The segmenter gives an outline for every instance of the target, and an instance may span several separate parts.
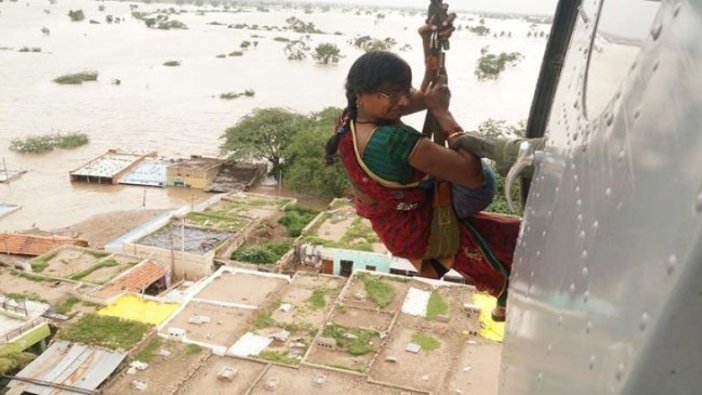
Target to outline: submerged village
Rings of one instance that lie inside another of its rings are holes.
[[[248,153],[245,160],[201,148],[214,145],[221,130],[209,124],[204,135],[162,134],[152,139],[137,128],[113,141],[110,129],[87,145],[87,135],[69,134],[69,138],[86,139],[71,146],[61,146],[40,166],[40,154],[28,154],[24,169],[14,161],[0,163],[0,202],[0,224],[28,212],[59,216],[60,208],[38,208],[45,196],[16,200],[51,177],[58,200],[75,195],[86,208],[80,223],[63,223],[58,230],[39,222],[0,232],[0,394],[413,394],[497,394],[504,326],[489,317],[496,299],[478,291],[453,270],[439,280],[420,278],[411,262],[388,253],[366,220],[357,216],[350,193],[332,193],[310,205],[306,195],[276,184],[281,181],[280,163]],[[406,26],[422,20],[424,11],[340,5],[229,1],[122,2],[80,1],[87,14],[71,9],[66,17],[60,0],[48,0],[37,9],[48,19],[61,12],[62,24],[121,25],[124,29],[183,30],[199,17],[211,18],[194,34],[229,29],[251,35],[234,52],[209,56],[208,62],[237,62],[241,58],[268,57],[267,44],[285,46],[285,57],[296,62],[290,84],[307,84],[300,78],[300,61],[312,56],[318,64],[338,64],[341,71],[315,70],[324,83],[342,80],[343,68],[355,56],[334,51],[313,53],[311,35],[323,35],[340,46],[347,42],[356,53],[379,48],[408,52],[419,43]],[[529,103],[549,26],[548,18],[464,13],[456,36],[479,37],[469,45],[485,59],[487,71],[498,61],[497,73],[521,63],[531,78],[527,84],[510,80],[520,101]],[[332,26],[340,31],[325,33],[301,19],[322,21],[335,12],[339,20],[352,16],[372,27],[387,22],[405,37],[398,41],[351,34],[354,22]],[[263,106],[280,105],[244,85],[206,99],[242,102],[234,118]],[[470,64],[467,73],[456,73],[456,83],[465,85],[498,80]],[[305,153],[325,139],[311,123],[311,130],[294,149]],[[208,21],[254,15],[271,24],[279,16],[289,26]],[[110,74],[98,77],[104,87],[130,89],[131,80]],[[0,40],[0,51],[47,56],[51,53],[36,47],[9,48]],[[306,109],[308,97],[329,92],[291,93],[274,86],[279,95],[293,95]],[[0,15],[26,8],[22,2],[0,0]],[[155,139],[181,145],[163,154],[151,149]],[[39,38],[60,36],[63,26],[35,29]],[[230,109],[215,103],[207,117],[217,119]],[[80,73],[81,83],[96,84],[98,74]],[[180,59],[162,63],[168,71],[181,67]],[[2,156],[22,155],[18,140],[11,153],[0,150]],[[488,120],[487,127],[506,128],[505,121]],[[129,116],[115,122],[117,126],[132,125]],[[488,44],[506,52],[490,54]],[[506,50],[525,47],[526,55]],[[173,106],[176,120],[184,107]],[[51,90],[62,81],[46,81]],[[297,180],[285,172],[288,185]],[[114,211],[123,198],[124,211]],[[23,125],[32,125],[32,119],[22,118]],[[297,181],[312,177],[300,172]]]

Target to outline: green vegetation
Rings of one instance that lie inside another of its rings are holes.
[[[51,151],[55,148],[69,149],[81,146],[88,143],[88,135],[84,133],[74,132],[65,134],[58,133],[33,136],[29,136],[22,139],[13,139],[10,143],[10,151],[26,153],[37,153]]]
[[[18,52],[25,52],[23,53],[30,52],[37,53],[41,52],[41,48],[39,47],[34,47],[30,48],[25,46],[18,50]]]
[[[287,241],[275,242],[271,241],[263,244],[243,247],[239,248],[232,254],[231,259],[243,262],[258,264],[275,264],[292,246],[292,241]]]
[[[291,40],[289,38],[283,37],[278,36],[273,38],[274,41],[283,42],[290,42]]]
[[[196,344],[188,344],[186,347],[186,354],[189,355],[196,354],[202,351],[203,349],[202,347]]]
[[[190,212],[185,217],[187,222],[194,225],[213,228],[219,230],[233,232],[239,231],[246,226],[249,222],[248,220],[241,218],[236,218],[228,216],[216,214],[209,212]]]
[[[337,346],[343,349],[351,355],[358,356],[368,354],[374,350],[373,343],[373,339],[379,336],[379,332],[375,331],[355,328],[349,328],[336,324],[335,324],[325,326],[323,333],[324,336],[333,338],[337,341]]]
[[[365,290],[369,298],[379,307],[383,308],[391,304],[394,300],[396,296],[394,287],[381,279],[366,273],[360,273],[358,277],[364,284]]]
[[[79,10],[72,11],[74,10],[69,10],[68,16],[70,17],[71,21],[76,22],[83,21],[85,18],[84,12],[80,9]]]
[[[284,214],[278,221],[279,224],[284,225],[287,229],[290,237],[296,237],[300,235],[303,228],[309,224],[319,213],[317,210],[302,207],[297,205],[293,205],[285,209]]]
[[[251,42],[246,40],[244,41],[242,41],[241,45],[240,43],[240,48],[244,49],[248,49],[251,45]]]
[[[334,44],[330,43],[322,43],[317,46],[314,53],[312,54],[312,58],[318,63],[323,64],[327,64],[331,63],[334,64],[338,63],[341,57],[341,52],[339,48]]]
[[[164,61],[163,66],[172,67],[180,66],[181,64],[179,61],[175,60],[171,60],[166,62],[165,63]]]
[[[331,290],[324,288],[318,288],[314,290],[312,295],[305,302],[310,305],[312,309],[317,310],[326,307],[326,295]]]
[[[17,301],[22,301],[27,300],[46,303],[47,301],[41,297],[41,296],[34,292],[23,292],[19,293],[15,292],[9,293],[4,296]]]
[[[113,259],[107,259],[97,264],[92,266],[85,270],[70,276],[70,279],[75,280],[80,280],[86,277],[96,271],[103,268],[108,267],[113,267],[119,265],[117,261]]]
[[[360,217],[355,219],[340,240],[336,241],[324,239],[316,235],[323,222],[330,218],[330,214],[325,214],[306,234],[302,239],[309,243],[323,246],[331,248],[349,249],[353,250],[371,252],[373,251],[373,244],[380,242],[374,231]]]
[[[303,21],[293,16],[286,19],[289,29],[297,33],[310,34],[324,34],[324,32],[316,28],[314,24],[310,22],[306,23]]]
[[[517,64],[523,57],[522,53],[516,52],[507,53],[503,52],[498,55],[493,53],[489,53],[487,47],[484,47],[481,51],[482,56],[478,59],[474,73],[479,80],[492,79],[497,79],[501,72],[505,70],[506,66],[512,66]]]
[[[283,51],[289,60],[296,61],[301,61],[307,58],[307,54],[309,53],[311,49],[305,41],[296,40],[288,42]]]
[[[258,354],[257,358],[286,365],[297,366],[300,362],[296,359],[289,357],[289,354],[283,352],[275,351],[270,351],[264,350]]]
[[[482,25],[474,26],[467,26],[467,30],[479,36],[486,36],[490,34],[490,29],[485,26],[481,24]]]
[[[243,52],[241,51],[234,51],[230,53],[227,55],[231,57],[236,57],[243,56]]]
[[[429,299],[427,307],[427,319],[433,320],[439,315],[448,313],[449,309],[448,305],[440,294],[435,290],[433,290]]]
[[[75,304],[79,302],[79,299],[75,297],[71,296],[68,299],[61,303],[56,306],[55,306],[54,310],[56,313],[64,315],[70,312],[72,308]]]
[[[57,252],[51,252],[40,256],[34,259],[30,262],[32,271],[36,273],[40,273],[48,267],[48,262],[54,258],[57,254]]]
[[[171,19],[172,20],[162,21],[155,25],[157,29],[163,30],[180,29],[184,30],[188,29],[187,25],[180,21]]]
[[[438,340],[430,335],[424,333],[418,332],[420,333],[415,333],[412,337],[412,342],[417,344],[425,351],[429,352],[435,350],[439,348],[441,344]]]
[[[254,90],[248,90],[248,89],[242,92],[229,92],[220,94],[220,98],[229,100],[238,98],[244,96],[248,97],[252,97],[256,95]]]
[[[17,276],[27,279],[31,281],[39,282],[48,281],[55,281],[35,274],[23,272],[24,271],[12,271],[10,275]]]
[[[87,72],[83,72],[63,75],[53,80],[55,82],[61,84],[70,84],[79,85],[84,82],[93,81],[97,81],[98,73],[94,71],[89,71]]]
[[[20,351],[20,346],[14,343],[9,343],[5,344],[0,344],[0,375],[9,374],[14,371],[22,369],[32,361],[37,356],[31,353]]]
[[[153,360],[156,355],[157,350],[160,348],[163,343],[162,339],[160,337],[156,336],[138,353],[135,355],[134,359],[143,362],[149,363]]]
[[[65,340],[114,349],[121,348],[125,350],[129,350],[138,342],[142,339],[144,335],[152,326],[144,323],[107,316],[100,316],[96,314],[86,314],[77,322],[65,327],[58,332],[57,337]]]
[[[387,37],[384,39],[377,39],[367,35],[362,36],[358,36],[353,39],[349,40],[349,44],[353,45],[353,46],[366,52],[373,51],[388,51],[392,49],[397,43],[395,39],[391,37]]]

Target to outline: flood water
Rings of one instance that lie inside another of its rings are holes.
[[[278,106],[301,112],[312,112],[328,106],[344,106],[343,80],[350,65],[362,52],[346,42],[359,34],[380,38],[393,37],[399,42],[395,49],[410,43],[412,50],[399,52],[415,69],[415,84],[419,84],[423,62],[417,29],[425,17],[420,13],[410,17],[399,10],[381,10],[387,16],[377,24],[375,15],[357,15],[337,9],[326,13],[318,9],[307,15],[300,9],[271,6],[269,13],[250,8],[240,13],[221,12],[208,6],[200,16],[191,5],[184,8],[190,12],[170,17],[186,23],[188,30],[153,30],[130,16],[130,4],[138,4],[138,11],[151,11],[174,4],[58,0],[54,6],[47,1],[0,2],[0,155],[10,168],[30,171],[8,185],[0,184],[0,202],[23,205],[23,209],[0,219],[0,231],[24,229],[34,225],[47,230],[81,221],[97,213],[145,207],[149,209],[176,207],[208,196],[195,189],[151,188],[71,183],[67,173],[111,148],[134,152],[156,151],[165,157],[184,157],[194,154],[218,156],[222,132],[256,107]],[[531,22],[516,19],[496,20],[486,18],[484,23],[494,31],[512,31],[512,38],[478,37],[465,31],[454,33],[447,62],[452,92],[452,113],[468,129],[489,118],[504,119],[511,123],[526,120],[547,39],[526,38]],[[311,59],[290,62],[283,53],[284,43],[272,40],[277,36],[298,39],[302,35],[290,32],[239,30],[208,23],[284,26],[291,15],[333,34],[312,34],[310,46],[328,42],[337,44],[345,57],[336,65],[318,65]],[[12,153],[8,148],[13,138],[59,131],[80,131],[89,134],[90,143],[80,148],[33,155]],[[516,67],[507,69],[497,81],[478,81],[473,73],[481,47],[488,45],[493,52],[520,51],[525,57]],[[57,76],[85,70],[99,71],[98,81],[75,86],[52,83]],[[220,59],[215,56],[236,51],[243,40],[258,41],[258,47],[246,50],[243,56]],[[255,89],[255,98],[219,99],[220,93]],[[81,22],[70,22],[68,10],[83,9],[86,19]],[[460,13],[456,24],[477,24],[472,14]],[[126,19],[121,24],[105,24],[107,14]],[[421,115],[414,115],[405,121],[420,129]],[[24,47],[41,47],[41,53],[17,52]],[[180,60],[180,67],[164,67],[164,61]],[[42,26],[51,30],[49,35],[42,34]],[[538,25],[538,30],[548,31],[548,26]],[[121,85],[111,84],[114,79],[120,79]],[[102,24],[88,24],[91,18]],[[106,11],[97,11],[102,3]]]

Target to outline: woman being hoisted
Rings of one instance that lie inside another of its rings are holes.
[[[401,121],[401,116],[426,109],[433,114],[451,148],[466,135],[449,111],[450,93],[444,79],[432,84],[431,79],[436,61],[429,53],[430,36],[437,28],[426,24],[419,31],[424,45],[427,67],[420,91],[412,88],[412,72],[407,63],[393,53],[381,51],[368,52],[355,61],[349,71],[345,86],[348,105],[339,121],[336,132],[327,144],[327,162],[331,163],[337,150],[356,194],[355,205],[359,215],[369,219],[380,239],[392,254],[410,260],[423,276],[440,278],[452,267],[479,289],[487,291],[498,298],[498,305],[491,315],[499,322],[505,319],[506,292],[512,258],[519,229],[519,220],[479,212],[490,204],[495,191],[494,177],[491,169],[478,157],[463,149],[453,150],[437,144]],[[452,14],[440,34],[446,37],[452,32]]]

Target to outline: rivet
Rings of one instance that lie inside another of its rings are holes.
[[[576,132],[574,132],[572,137],[573,141],[577,141],[577,140],[579,136],[580,135]]]
[[[588,251],[587,250],[583,250],[581,256],[584,259],[586,259],[588,255]]]
[[[657,71],[658,67],[659,67],[660,61],[658,60],[656,60],[653,65],[652,68],[653,72]]]
[[[586,325],[586,329],[585,330],[587,334],[591,333],[593,324],[592,323],[591,321],[588,321]]]
[[[640,117],[641,112],[641,108],[639,107],[635,109],[634,115],[634,119],[638,119],[639,115]]]
[[[583,216],[582,214],[578,214],[577,219],[578,222],[582,222]]]
[[[557,193],[559,192],[559,187],[557,187],[559,186],[555,187],[554,191]]]
[[[583,267],[582,272],[583,276],[587,276],[589,274],[589,270],[588,267]]]
[[[535,275],[535,273],[536,272],[532,271],[530,273],[530,278],[533,279]]]
[[[540,371],[537,375],[537,382],[541,382],[543,378],[543,375]]]
[[[696,201],[695,208],[698,213],[702,212],[702,192],[700,192],[697,196]]]
[[[552,210],[550,210],[547,212],[547,216],[551,216],[552,214]],[[558,192],[557,189],[556,192]]]
[[[586,237],[586,233],[585,231],[581,231],[579,234],[580,239],[585,239]]]
[[[607,112],[605,116],[606,116],[606,124],[607,126],[611,126],[613,122],[614,118],[614,116],[613,112],[609,111],[611,112]]]
[[[586,290],[583,295],[583,303],[587,303],[589,301],[590,293],[590,292]]]
[[[683,4],[679,3],[675,6],[673,14],[675,18],[676,17],[677,17],[681,9],[682,5]]]
[[[550,354],[552,350],[552,345],[549,344],[547,347],[547,354]]]
[[[573,176],[574,180],[575,181],[577,182],[578,180],[578,175],[577,174]]]
[[[666,270],[668,275],[672,275],[674,273],[676,265],[677,265],[677,259],[676,255],[671,255],[668,259],[667,264],[667,268]]]
[[[596,357],[593,355],[591,355],[589,359],[589,369],[592,370],[594,369],[596,361]]]
[[[599,222],[597,220],[593,222],[592,225],[593,230],[597,230],[599,226]]]
[[[547,232],[545,231],[547,230],[543,230],[542,233],[542,237],[546,237]]]
[[[640,320],[639,325],[639,330],[643,332],[646,328],[649,318],[649,317],[647,313],[643,313]]]
[[[662,25],[661,23],[657,23],[653,26],[652,27],[650,32],[654,41],[658,39],[662,30]]]
[[[579,198],[576,202],[577,206],[580,207],[582,206],[582,200],[580,199]]]
[[[620,150],[619,154],[618,155],[618,161],[621,162],[622,162],[625,156],[625,154],[624,150]]]
[[[569,287],[569,292],[570,294],[574,294],[575,292],[575,284],[573,283],[571,283]]]
[[[535,195],[536,198],[539,198],[540,197],[540,193],[538,191]]]
[[[540,250],[537,250],[536,252],[536,256],[539,257],[540,257],[541,253]]]
[[[563,317],[561,314],[558,318],[557,323],[558,326],[561,326],[563,322]]]
[[[607,187],[605,191],[605,195],[606,197],[610,197],[612,193],[612,192],[611,188]]]
[[[578,186],[576,186],[575,190],[576,194],[580,193],[580,187]]]
[[[623,378],[624,372],[624,364],[620,363],[617,368],[616,376],[616,380],[619,381]]]
[[[630,68],[631,71],[635,70],[635,69],[637,66],[637,61],[635,60],[632,64]]]

